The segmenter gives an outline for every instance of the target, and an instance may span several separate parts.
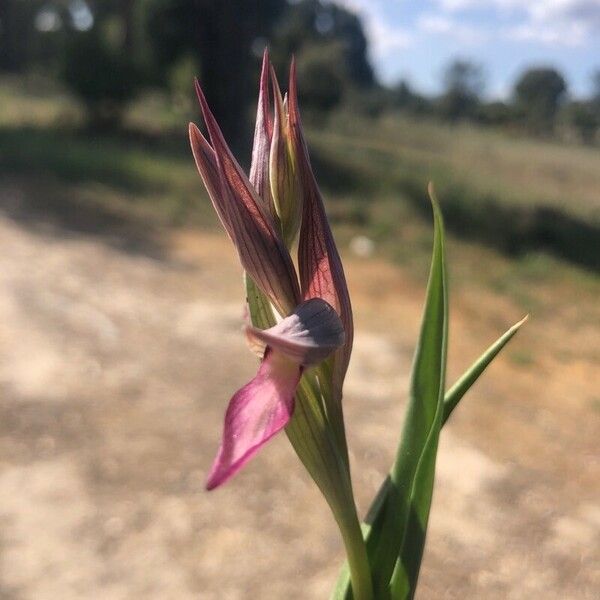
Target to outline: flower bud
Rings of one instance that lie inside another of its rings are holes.
[[[289,249],[292,245],[300,227],[302,215],[302,190],[297,171],[297,163],[290,134],[287,100],[283,100],[274,72],[272,72],[272,77],[274,97],[274,120],[269,159],[269,174],[271,193],[275,210],[280,223],[283,241]]]

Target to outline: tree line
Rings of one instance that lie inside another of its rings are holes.
[[[538,135],[551,135],[566,131],[591,144],[597,137],[600,124],[600,68],[593,76],[592,94],[584,100],[571,100],[564,76],[552,66],[535,66],[523,72],[514,84],[509,101],[486,101],[484,69],[474,61],[454,59],[443,72],[443,92],[434,97],[418,93],[405,80],[387,88],[378,82],[368,59],[368,46],[362,23],[356,14],[336,4],[317,0],[51,0],[1,0],[0,5],[0,70],[11,72],[41,71],[58,78],[84,103],[91,125],[105,128],[118,126],[125,106],[147,88],[163,87],[174,97],[188,97],[192,76],[199,76],[225,132],[231,139],[242,138],[247,131],[261,51],[268,44],[274,64],[282,70],[291,54],[296,55],[303,107],[317,116],[342,107],[372,116],[393,110],[450,121],[468,120],[490,125],[522,129]]]
[[[450,122],[466,120],[483,124],[523,130],[536,135],[551,136],[558,132],[569,133],[587,143],[592,143],[596,138],[600,124],[600,70],[590,75],[592,91],[589,98],[576,100],[569,97],[567,82],[562,74],[552,66],[534,66],[523,71],[514,82],[508,100],[485,100],[484,93],[485,82],[482,65],[461,58],[450,62],[445,69],[443,79],[443,91],[438,97],[426,97],[414,92],[405,81],[389,89],[381,90],[375,104],[374,112],[388,108],[402,109],[415,114],[436,116]]]

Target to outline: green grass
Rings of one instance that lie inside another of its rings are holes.
[[[196,224],[214,223],[201,183],[191,161],[186,136],[186,122],[179,123],[180,131],[171,131],[177,117],[165,109],[165,102],[152,99],[131,108],[132,118],[127,120],[128,129],[118,134],[100,134],[85,130],[81,110],[75,102],[46,80],[9,78],[0,82],[0,171],[5,181],[18,178],[39,194],[52,192],[53,198],[75,198],[88,207],[101,205],[122,215],[129,211],[134,219],[142,215],[166,223],[181,223],[190,221]]]
[[[375,167],[389,183],[410,173],[415,176],[439,179],[438,188],[462,184],[469,194],[464,200],[476,205],[481,197],[492,196],[500,198],[504,204],[521,207],[542,206],[563,211],[572,216],[600,222],[600,155],[597,148],[511,136],[507,133],[466,124],[450,125],[435,122],[411,120],[401,116],[387,116],[374,123],[339,114],[328,130],[311,130],[311,140],[346,161],[351,159],[354,165],[368,170]]]
[[[401,197],[419,210],[427,211],[426,184],[430,180],[434,181],[443,205],[448,228],[462,238],[473,239],[511,254],[521,254],[542,249],[597,271],[600,267],[597,244],[600,231],[600,156],[597,149],[510,137],[500,132],[463,125],[454,126],[387,117],[377,122],[368,122],[340,115],[326,128],[310,128],[309,136],[314,148],[316,170],[330,192],[357,199],[348,211],[353,220],[360,218],[360,205],[369,213],[372,198]]]
[[[72,182],[95,181],[121,188],[144,191],[151,189],[163,192],[191,179],[189,161],[172,155],[161,150],[144,147],[144,143],[76,133],[72,131],[50,128],[3,128],[0,132],[0,162],[2,170],[9,170],[14,173],[31,172],[41,175],[51,174]]]

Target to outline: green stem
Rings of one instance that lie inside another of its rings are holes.
[[[352,492],[350,475],[347,463],[343,458],[343,453],[337,444],[337,440],[327,420],[324,408],[316,395],[317,389],[314,374],[308,373],[303,376],[297,391],[294,416],[286,428],[286,432],[296,452],[328,503],[339,527],[347,555],[353,592],[355,600],[373,600],[373,595],[369,562]]]
[[[304,374],[297,391],[295,412],[291,422],[286,428],[286,432],[298,456],[328,502],[341,533],[347,556],[354,600],[373,600],[373,590],[367,552],[357,513],[352,490],[341,403],[333,400],[329,383],[331,376],[330,365],[324,362],[318,370],[320,377],[316,376],[317,370]],[[248,303],[253,324],[263,329],[270,327],[275,323],[273,312],[267,299],[250,277],[246,276],[246,290]]]
[[[355,510],[352,515],[347,515],[344,524],[337,519],[342,535],[347,557],[354,600],[373,600],[373,589],[370,568],[365,544],[357,515]]]

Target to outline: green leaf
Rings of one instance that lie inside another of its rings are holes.
[[[472,386],[493,360],[514,336],[524,323],[528,320],[528,315],[510,328],[483,353],[456,382],[445,394],[444,403],[443,426],[454,409],[465,394]],[[378,522],[378,516],[386,499],[390,484],[389,476],[383,483],[375,499],[372,504],[367,517],[367,523],[362,523],[363,533],[366,541],[372,534],[372,523]],[[349,577],[347,564],[343,566],[332,598],[341,599],[350,597],[348,590]]]
[[[411,501],[411,512],[401,556],[396,565],[390,584],[391,598],[395,600],[403,600],[414,597],[421,562],[423,554],[428,516],[432,497],[435,468],[435,456],[431,456],[420,464],[415,483],[415,493]],[[511,328],[488,349],[451,388],[444,397],[442,421],[442,427],[460,400],[494,358],[515,334],[528,317],[526,317]]]
[[[413,597],[424,546],[426,526],[431,498],[435,460],[435,449],[438,445],[431,443],[424,455],[416,471],[414,490],[420,490],[420,493],[411,495],[411,506],[400,559],[396,564],[390,585],[389,593],[394,600]],[[447,392],[444,397],[442,420],[442,427],[458,403],[487,367],[527,320],[526,316],[512,327],[483,353]],[[371,506],[365,522],[362,527],[370,558],[376,549],[382,545],[382,530],[386,525],[385,512],[392,509],[388,495],[395,492],[391,477],[387,476]],[[349,585],[348,568],[345,564],[339,576],[332,600],[347,600],[353,597]]]
[[[446,275],[443,219],[431,184],[429,189],[434,215],[434,249],[424,317],[413,369],[409,402],[403,435],[395,462],[390,473],[391,488],[388,497],[386,512],[394,514],[392,521],[398,523],[395,544],[399,542],[398,561],[394,564],[389,596],[393,599],[412,598],[418,577],[432,498],[437,450],[442,421],[445,383],[448,329],[448,297]],[[381,588],[389,582],[389,560],[386,560],[382,580],[377,583]]]
[[[446,393],[444,401],[443,425],[446,422],[454,409],[465,394],[472,386],[492,361],[517,332],[524,323],[528,320],[528,316],[526,316],[510,328],[483,353],[456,382]]]
[[[367,517],[367,545],[376,599],[383,600],[390,598],[390,583],[398,557],[404,557],[408,549],[422,545],[428,517],[439,434],[442,422],[447,346],[447,292],[444,249],[444,234],[442,216],[431,189],[434,218],[434,240],[432,261],[421,331],[415,354],[409,399],[402,437],[391,472]],[[351,591],[341,583],[336,588],[337,598],[352,598]],[[418,565],[406,563],[405,568],[410,581],[418,576]]]

